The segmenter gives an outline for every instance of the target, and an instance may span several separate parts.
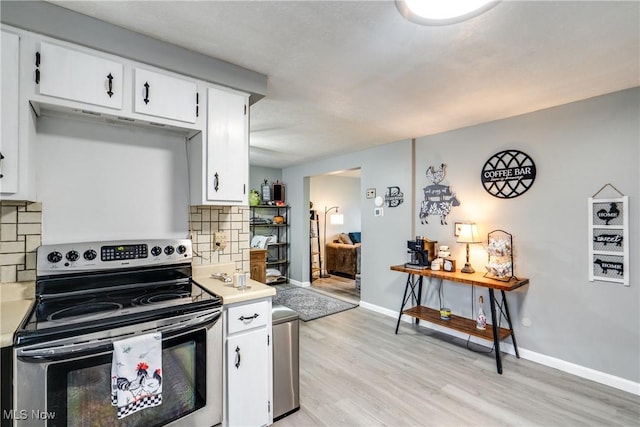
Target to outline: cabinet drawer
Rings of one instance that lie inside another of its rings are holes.
[[[242,331],[247,330],[266,325],[268,316],[268,304],[265,300],[261,302],[251,303],[228,308],[228,333],[231,334]]]

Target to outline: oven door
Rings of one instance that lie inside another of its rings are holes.
[[[98,337],[89,335],[42,344],[15,349],[14,410],[11,415],[16,425],[67,426],[157,426],[169,424],[191,426],[220,424],[222,419],[222,326],[220,321],[220,308],[206,313],[190,314],[109,331],[109,337]],[[162,369],[163,373],[163,401],[161,405],[139,411],[119,420],[116,415],[117,408],[111,404],[111,365],[113,342],[136,333],[145,333],[161,331],[163,335]]]

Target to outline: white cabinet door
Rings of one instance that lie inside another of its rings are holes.
[[[1,86],[0,90],[1,108],[1,118],[0,126],[1,130],[0,149],[0,193],[7,194],[13,194],[18,192],[19,143],[19,41],[19,36],[2,30],[1,35],[1,67],[0,76]]]
[[[191,123],[196,123],[197,98],[198,98],[196,82],[183,79],[143,69],[137,68],[135,72],[134,95],[134,112],[147,115]]]
[[[227,399],[226,426],[264,426],[270,424],[270,395],[269,390],[271,386],[269,374],[271,370],[268,365],[270,362],[266,328],[262,327],[246,333],[242,333],[228,338],[226,351],[227,369]]]
[[[215,88],[208,88],[207,105],[207,148],[206,183],[207,201],[225,204],[248,204],[248,165],[249,161],[248,150],[248,97],[243,94]]]
[[[124,68],[123,64],[108,59],[48,43],[42,42],[40,46],[39,59],[39,66],[37,66],[36,77],[40,94],[95,105],[116,109],[123,109],[123,84]]]

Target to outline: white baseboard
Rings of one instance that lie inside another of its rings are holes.
[[[640,396],[640,384],[632,381],[576,364],[556,358],[532,351],[519,347],[519,353],[521,358],[599,383],[627,392]],[[398,319],[398,312],[365,302],[361,301],[359,306],[365,309],[376,312],[395,319]],[[466,340],[468,336],[457,331],[424,322],[424,326],[430,329]],[[510,354],[515,355],[513,344],[500,342],[500,351]],[[491,347],[490,342],[472,337],[470,341],[486,347]],[[414,319],[408,316],[402,316],[402,322],[410,322]]]
[[[290,278],[289,280],[289,284],[300,287],[309,287],[311,286],[311,282],[307,281],[303,282],[297,281]]]

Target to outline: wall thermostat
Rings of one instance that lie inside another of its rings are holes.
[[[377,196],[376,198],[375,196],[374,202],[375,206],[379,207],[383,206],[384,202],[384,200],[381,196]]]
[[[367,199],[371,199],[375,197],[376,195],[376,189],[374,188],[368,188],[366,191],[366,197]]]

